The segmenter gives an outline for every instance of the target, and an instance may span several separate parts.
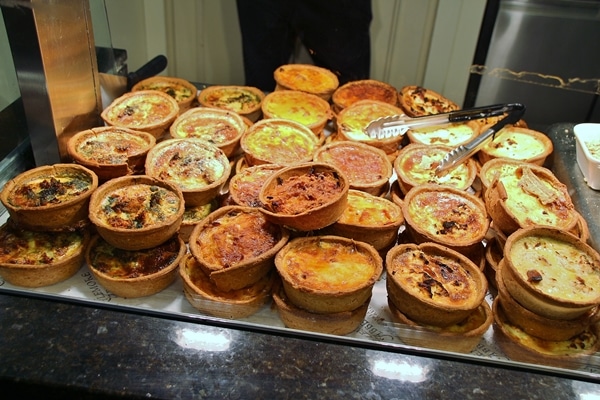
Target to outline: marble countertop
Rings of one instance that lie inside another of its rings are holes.
[[[177,399],[198,398],[239,399],[254,398],[285,399],[354,398],[358,399],[425,398],[463,399],[492,398],[585,399],[600,396],[600,385],[590,382],[514,369],[357,347],[308,339],[255,332],[153,317],[120,311],[9,294],[0,294],[0,387],[26,396],[53,399],[72,397],[81,399],[132,398]]]

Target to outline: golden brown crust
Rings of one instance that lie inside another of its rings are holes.
[[[327,101],[329,101],[333,92],[339,87],[339,81],[336,75],[328,69],[312,65],[304,64],[289,64],[278,67],[274,72],[274,78],[276,82],[276,86],[275,90],[298,90],[303,91],[317,95]]]

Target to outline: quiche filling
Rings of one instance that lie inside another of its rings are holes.
[[[70,232],[51,233],[45,232],[35,232],[9,228],[5,225],[0,231],[0,263],[5,263],[27,265],[52,264],[72,257],[82,250],[84,235],[78,231]]]
[[[284,179],[279,178],[276,185],[271,187],[266,197],[267,201],[264,208],[272,212],[289,215],[296,215],[319,207],[329,203],[338,197],[343,192],[344,187],[339,176],[334,171],[317,171],[311,168],[306,174],[290,176]]]
[[[420,148],[410,152],[398,162],[398,168],[404,177],[414,185],[425,184],[439,184],[446,185],[462,189],[466,189],[469,185],[469,170],[467,164],[464,163],[454,168],[445,174],[437,174],[436,169],[449,150],[425,148]]]
[[[174,110],[171,104],[167,102],[160,96],[133,96],[126,99],[109,109],[108,118],[116,123],[126,126],[133,127],[142,127],[162,122],[173,113]]]
[[[366,129],[370,122],[379,118],[397,115],[398,111],[396,107],[383,103],[371,103],[365,105],[357,104],[344,110],[342,117],[341,115],[340,128],[349,139],[360,141],[365,141],[374,140],[366,133]]]
[[[322,121],[328,117],[329,104],[320,98],[303,92],[289,91],[279,91],[271,94],[263,105],[263,110],[274,118],[283,118],[295,121],[305,125],[310,125],[318,123]]]
[[[497,135],[496,138],[485,146],[485,151],[499,157],[504,157],[512,159],[523,160],[531,158],[542,154],[545,150],[544,144],[533,136],[518,132],[512,131],[504,131]]]
[[[223,89],[213,91],[203,99],[208,103],[216,107],[232,110],[233,111],[242,113],[246,111],[253,110],[261,103],[261,98],[250,91],[243,90],[242,88],[221,88]]]
[[[149,226],[155,225],[166,220],[176,214],[182,205],[179,198],[176,193],[161,187],[147,184],[136,185],[118,189],[106,196],[101,202],[98,214],[98,218],[105,224],[116,228],[133,229],[140,229]]]
[[[76,148],[77,154],[88,160],[95,161],[100,164],[107,164],[114,165],[127,163],[128,157],[138,154],[144,151],[148,148],[148,142],[141,137],[123,132],[115,131],[103,134],[96,133],[94,136],[80,142]]]
[[[315,135],[311,132],[305,133],[293,126],[282,123],[271,123],[267,122],[258,129],[254,130],[244,138],[242,138],[244,144],[250,153],[261,159],[267,160],[274,164],[287,165],[298,160],[304,160],[313,155],[317,147],[317,140]]]
[[[196,93],[191,90],[187,87],[183,85],[179,85],[171,82],[156,82],[151,84],[143,85],[138,89],[143,90],[156,90],[161,91],[167,94],[172,97],[179,102],[187,100],[191,97],[195,96]]]
[[[338,221],[340,223],[364,226],[374,226],[376,227],[390,225],[402,218],[401,210],[392,203],[385,199],[373,196],[369,196],[353,193],[351,190],[348,195],[348,202],[346,208]]]
[[[375,182],[388,177],[381,158],[378,154],[349,146],[335,146],[319,154],[320,161],[337,166],[344,174],[352,184],[362,184]]]
[[[166,242],[154,248],[138,251],[129,251],[116,248],[103,240],[99,239],[90,251],[90,259],[91,267],[114,278],[133,278],[150,275],[160,271],[172,264],[177,259],[180,249],[180,244],[178,238],[174,237]]]
[[[71,173],[72,174],[56,175],[34,179],[16,187],[9,198],[10,203],[16,207],[39,207],[54,204],[63,203],[77,198],[91,189],[91,181],[89,177],[83,174]]]
[[[189,137],[201,139],[211,144],[217,145],[229,142],[239,136],[241,127],[236,125],[224,118],[213,118],[202,116],[189,117],[177,124],[176,129],[178,135],[182,137]]]
[[[411,135],[420,143],[436,145],[434,144],[438,144],[453,147],[466,142],[470,140],[476,133],[472,127],[468,124],[460,123],[456,123],[443,126],[425,127],[411,130]]]

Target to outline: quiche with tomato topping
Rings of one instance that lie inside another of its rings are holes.
[[[29,287],[39,287],[48,286],[65,280],[71,277],[80,269],[84,262],[84,253],[90,237],[88,230],[76,230],[68,232],[41,232],[24,229],[16,226],[10,220],[0,228],[0,275],[7,282],[16,286]]]

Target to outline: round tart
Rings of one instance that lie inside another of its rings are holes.
[[[233,206],[225,206],[216,210],[195,227],[189,239],[189,245],[190,251],[201,267],[218,288],[223,291],[237,290],[255,284],[273,268],[273,259],[275,255],[287,242],[289,238],[289,232],[280,226],[269,222],[259,210],[251,207]]]
[[[48,286],[65,280],[71,277],[80,269],[84,262],[84,252],[90,238],[89,232],[85,230],[76,230],[68,232],[39,232],[27,230],[14,226],[10,220],[0,228],[0,246],[2,250],[0,254],[0,276],[7,282],[15,286],[30,287],[39,287]]]
[[[88,168],[75,164],[56,164],[52,165],[42,166],[23,172],[7,182],[0,193],[0,200],[7,210],[14,224],[26,229],[38,231],[57,231],[75,229],[87,225],[89,221],[87,217],[90,197],[98,185],[98,176]]]
[[[289,165],[312,161],[314,153],[318,147],[318,139],[312,131],[305,126],[297,122],[283,119],[264,119],[252,125],[242,136],[240,144],[245,156],[245,160],[248,166],[263,164],[268,164]]]
[[[310,231],[320,229],[332,224],[340,217],[346,207],[349,187],[347,178],[335,167],[331,165],[318,163],[305,163],[280,169],[270,176],[263,185],[259,194],[259,200],[262,205],[260,209],[271,222],[287,226],[299,231]]]
[[[454,102],[433,90],[414,85],[409,85],[401,88],[398,94],[399,98],[399,104],[405,114],[411,117],[415,117],[452,112],[461,108]]]
[[[229,184],[229,193],[234,203],[242,206],[257,207],[261,206],[259,196],[262,186],[271,175],[282,168],[282,166],[271,164],[261,164],[255,166],[244,168],[231,177]]]
[[[440,327],[447,327],[459,323],[464,320],[482,304],[488,287],[486,278],[477,265],[461,254],[446,247],[434,243],[404,244],[393,247],[386,255],[386,285],[389,301],[403,314],[415,323]]]
[[[372,138],[366,133],[366,129],[370,122],[379,118],[398,115],[402,114],[402,110],[397,107],[387,103],[375,100],[361,100],[354,103],[340,112],[337,116],[337,131],[341,139],[361,142],[381,149],[387,154],[395,154],[402,140],[403,136],[392,137],[385,139],[376,139]]]
[[[333,93],[339,87],[339,81],[336,75],[328,69],[312,65],[304,64],[288,64],[278,67],[274,72],[274,77],[276,84],[275,90],[297,90],[306,92],[317,95],[327,101],[329,101]]]
[[[316,95],[301,91],[293,90],[285,90],[281,91],[275,91],[267,94],[262,103],[261,107],[264,118],[286,119],[298,122],[307,127],[317,135],[321,134],[325,126],[332,116],[330,104],[327,101]]]
[[[241,116],[231,111],[213,108],[197,107],[188,110],[177,117],[169,129],[171,137],[176,139],[191,138],[198,138],[221,149],[227,157],[231,157],[238,152],[240,139],[246,130],[247,126]]]
[[[92,273],[99,284],[112,293],[125,298],[133,298],[149,296],[157,293],[163,290],[175,281],[177,274],[177,270],[180,261],[187,251],[185,244],[177,235],[173,235],[170,239],[153,248],[136,251],[125,250],[114,247],[99,236],[95,236],[91,241],[86,253],[86,261]]]
[[[453,123],[437,126],[427,126],[419,128],[413,128],[408,130],[406,134],[411,142],[426,145],[441,145],[453,148],[467,143],[476,137],[479,133],[478,125],[472,121],[461,123]]]
[[[262,115],[261,105],[265,95],[261,90],[255,87],[245,86],[223,85],[225,86],[209,86],[203,89],[198,96],[198,100],[201,106],[218,108],[234,112],[246,118],[253,123],[260,119]]]
[[[509,293],[522,305],[531,311],[548,318],[563,319],[573,319],[587,313],[600,303],[600,255],[592,248],[573,235],[554,228],[534,227],[518,230],[507,238],[504,249],[505,268],[503,268],[502,277]]]
[[[324,314],[346,312],[359,309],[370,299],[374,285],[380,277],[383,270],[382,259],[374,248],[366,243],[340,237],[338,236],[318,236],[300,237],[292,240],[282,248],[275,258],[275,264],[282,281],[283,289],[289,302],[302,309],[313,313]]]
[[[110,180],[98,187],[91,197],[89,207],[89,217],[98,232],[107,242],[116,247],[126,250],[140,250],[155,247],[169,239],[179,230],[185,207],[183,195],[180,189],[170,183],[145,175],[120,177]]]
[[[428,242],[434,242],[451,248],[469,256],[480,250],[481,242],[485,237],[489,228],[489,219],[483,201],[479,198],[465,191],[450,187],[432,184],[413,187],[405,196],[403,204],[403,212],[408,229],[417,243]]]
[[[486,301],[482,301],[481,305],[467,316],[464,320],[447,327],[441,327],[429,325],[417,324],[405,315],[392,303],[388,296],[388,305],[393,321],[407,326],[398,326],[397,331],[398,335],[403,342],[409,345],[436,349],[447,351],[462,353],[469,353],[478,345],[482,338],[493,322],[493,314],[491,308]]]
[[[456,167],[444,174],[437,174],[436,169],[441,161],[452,148],[446,146],[436,145],[409,144],[400,150],[397,157],[394,162],[393,167],[398,179],[399,187],[405,195],[412,188],[424,184],[436,184],[450,186],[462,190],[470,188],[477,176],[477,167],[475,161],[470,158],[465,162]]]
[[[79,132],[70,138],[67,145],[69,154],[75,163],[83,165],[93,171],[101,182],[114,178],[127,175],[143,173],[146,156],[148,152],[156,143],[155,137],[146,132],[110,126],[93,128]]]
[[[193,307],[206,314],[227,319],[238,319],[247,317],[256,313],[271,299],[271,292],[276,276],[274,271],[266,274],[256,282],[246,287],[240,289],[225,291],[218,288],[191,254],[187,254],[180,262],[179,272],[183,282],[185,297]]]
[[[196,98],[197,90],[196,86],[184,79],[174,77],[160,76],[153,76],[137,83],[132,87],[131,91],[152,90],[156,90],[164,92],[175,99],[178,102],[180,113],[190,108],[193,102]]]
[[[402,208],[391,201],[384,198],[371,195],[365,192],[350,189],[348,193],[347,206],[340,218],[327,229],[329,234],[341,236],[368,243],[378,250],[382,250],[387,248],[394,244],[398,236],[399,229],[404,223],[404,218],[402,212]]]
[[[482,187],[484,193],[495,179],[501,179],[505,175],[510,176],[515,174],[515,170],[521,166],[532,165],[519,160],[508,159],[504,158],[494,158],[481,165],[479,172],[479,177]]]
[[[488,212],[494,223],[495,227],[507,235],[519,229],[534,226],[546,226],[571,231],[579,221],[579,215],[573,204],[566,186],[556,178],[550,170],[529,163],[525,163],[512,170],[508,169],[496,178],[484,192],[484,199]]]
[[[146,174],[155,178],[174,184],[182,191],[186,207],[205,205],[218,196],[223,186],[228,179],[231,172],[231,166],[225,153],[215,146],[198,138],[188,138],[186,139],[169,139],[159,143],[148,152],[145,167]]]
[[[273,300],[277,308],[278,313],[285,326],[289,328],[294,329],[337,335],[346,335],[355,331],[361,324],[364,320],[370,303],[370,297],[365,303],[354,310],[330,313],[316,313],[305,310],[293,304],[289,299],[280,284],[280,288],[273,293]]]
[[[348,82],[338,88],[333,94],[331,99],[333,106],[333,110],[336,114],[360,100],[375,100],[384,102],[398,107],[398,94],[396,88],[389,84],[381,81],[370,79],[364,79],[362,80],[356,80]]]
[[[542,166],[553,150],[553,144],[549,137],[543,133],[535,130],[514,126],[507,126],[496,133],[494,140],[486,144],[477,154],[480,161],[483,164],[494,158],[506,158],[524,161]]]
[[[129,92],[117,98],[107,107],[102,111],[101,116],[107,125],[133,129],[148,132],[158,139],[162,137],[167,131],[179,113],[179,106],[177,102],[174,98],[163,92],[154,90],[140,90],[142,91]]]
[[[591,326],[582,333],[567,340],[557,341],[544,340],[530,335],[518,327],[508,322],[505,311],[499,299],[495,298],[492,308],[494,316],[494,336],[495,342],[510,359],[522,362],[571,368],[585,364],[587,358],[597,352],[600,347],[599,328],[597,324]]]
[[[497,282],[498,295],[499,301],[506,313],[506,318],[509,323],[518,327],[529,335],[545,340],[558,341],[568,340],[573,337],[582,333],[591,325],[598,311],[598,307],[594,307],[588,312],[577,318],[568,320],[561,320],[553,318],[548,318],[537,314],[524,307],[510,294],[505,285],[503,279],[498,279]],[[501,261],[498,265],[497,271],[499,276],[503,275],[501,270],[505,267],[505,262]]]
[[[319,148],[315,153],[313,160],[317,162],[330,164],[339,168],[348,179],[350,184],[350,188],[363,191],[375,195],[379,195],[389,186],[389,182],[393,174],[393,167],[391,162],[384,151],[375,147],[360,142],[346,141],[334,141]]]

